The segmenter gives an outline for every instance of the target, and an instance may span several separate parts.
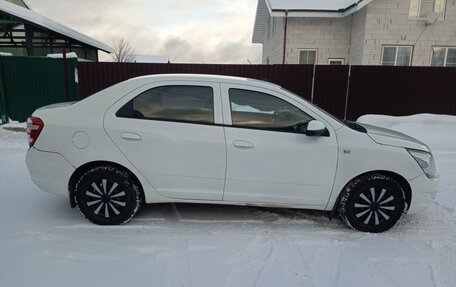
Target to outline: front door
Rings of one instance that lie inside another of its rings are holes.
[[[239,85],[222,84],[222,97],[227,147],[227,169],[224,200],[235,202],[242,202],[283,206],[296,206],[321,208],[325,206],[330,195],[336,171],[338,147],[334,130],[326,123],[330,136],[311,137],[297,131],[292,127],[299,123],[304,124],[314,119],[325,122],[292,98],[274,91]]]

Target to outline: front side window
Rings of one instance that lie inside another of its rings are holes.
[[[171,85],[169,86],[163,86],[150,89],[140,94],[122,108],[117,113],[118,116],[149,119],[203,123],[214,123],[214,109],[213,90],[211,87],[199,86],[177,85]]]
[[[430,13],[434,11],[438,14],[440,19],[444,19],[445,5],[445,0],[411,0],[410,2],[409,17],[412,18],[426,18]]]
[[[309,64],[313,65],[316,64],[317,54],[317,50],[313,49],[308,49],[304,50],[300,50],[299,53],[299,64]]]
[[[283,131],[296,132],[295,126],[298,124],[305,124],[314,119],[293,105],[281,99],[271,95],[254,91],[239,89],[229,89],[229,97],[230,101],[232,122],[233,126]]]
[[[432,52],[431,66],[456,67],[456,47],[433,47]]]
[[[382,56],[382,65],[389,66],[410,66],[411,64],[412,52],[412,47],[410,46],[385,46],[383,47]]]

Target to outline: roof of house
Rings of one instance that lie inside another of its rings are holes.
[[[168,63],[169,61],[169,56],[165,55],[134,55],[134,57],[133,62],[142,63]]]
[[[265,30],[268,19],[269,16],[276,17],[313,17],[326,18],[345,17],[357,11],[371,2],[373,0],[258,0],[252,42],[255,43],[262,43]]]
[[[3,0],[0,0],[0,11],[9,15],[13,17],[21,19],[26,22],[30,23],[32,25],[37,26],[45,30],[49,30],[59,34],[96,48],[104,51],[110,53],[114,50],[109,46],[101,42],[79,32],[61,24],[53,20],[43,16],[33,11],[17,5],[8,2]]]

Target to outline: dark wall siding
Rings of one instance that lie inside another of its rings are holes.
[[[351,69],[349,93],[348,94],[347,118],[351,119],[355,119],[364,114],[408,115],[422,113],[426,113],[449,114],[456,115],[456,68],[430,67],[400,67],[352,66]]]
[[[322,66],[315,66],[315,75],[314,86],[313,103],[323,108],[339,118],[344,118],[346,97],[347,93],[348,80],[349,66],[320,65]]]
[[[408,115],[419,113],[452,114],[456,116],[456,68],[430,67],[397,67],[375,66],[325,66],[299,65],[230,65],[208,64],[151,64],[129,63],[79,63],[79,73],[80,97],[84,98],[109,86],[136,76],[165,73],[188,73],[239,76],[269,81],[278,84],[308,100],[313,99],[314,103],[338,117],[353,120],[364,114]]]
[[[132,63],[79,63],[79,73],[80,93],[81,99],[112,85],[130,78],[145,75],[168,73],[184,73],[207,74],[237,76],[269,81],[278,84],[287,89],[309,100],[311,99],[313,70],[313,65],[230,65],[208,64],[154,64]]]

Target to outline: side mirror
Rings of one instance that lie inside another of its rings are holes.
[[[322,122],[315,120],[313,120],[308,123],[306,132],[304,133],[308,136],[329,136],[329,133]]]

